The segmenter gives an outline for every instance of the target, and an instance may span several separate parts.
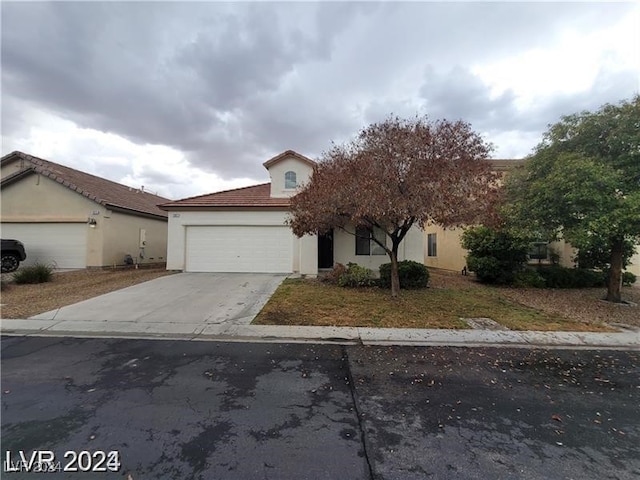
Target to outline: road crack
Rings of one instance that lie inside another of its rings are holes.
[[[364,457],[368,470],[370,480],[374,480],[375,477],[369,452],[370,450],[365,428],[363,421],[364,415],[361,410],[358,393],[355,388],[355,382],[351,370],[351,364],[346,346],[342,346],[342,354],[346,364],[346,370],[348,385],[357,419],[359,435],[363,448]]]

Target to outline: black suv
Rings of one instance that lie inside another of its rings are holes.
[[[14,272],[18,267],[20,262],[26,260],[26,255],[23,243],[19,241],[11,239],[1,239],[1,273]]]

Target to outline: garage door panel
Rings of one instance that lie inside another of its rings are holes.
[[[292,269],[292,255],[293,237],[290,229],[286,227],[274,226],[216,226],[196,227],[187,227],[186,237],[186,270],[193,272],[291,273]]]
[[[27,257],[23,265],[30,265],[36,263],[52,264],[59,268],[86,268],[87,238],[87,224],[69,223],[2,223],[1,228],[2,238],[9,238],[21,241],[25,246]]]

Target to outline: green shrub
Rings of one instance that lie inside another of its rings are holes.
[[[15,284],[32,284],[43,283],[51,281],[53,276],[53,267],[50,265],[39,263],[29,266],[25,266],[14,273],[13,277]]]
[[[544,279],[548,288],[592,288],[605,286],[606,282],[606,274],[602,272],[587,269],[575,268],[569,268],[558,266],[544,266],[538,268],[537,271]]]
[[[514,286],[519,287],[546,288],[546,281],[535,269],[531,269],[527,268],[527,269],[521,271],[514,274]]]
[[[622,284],[625,286],[630,286],[636,282],[637,278],[637,276],[631,272],[623,272],[622,277]]]
[[[330,272],[325,275],[321,278],[321,281],[335,285],[337,285],[341,276],[347,272],[347,268],[342,263],[336,263]]]
[[[346,270],[338,279],[338,285],[342,287],[367,287],[375,285],[377,283],[373,276],[373,270],[360,266],[354,263],[348,263]]]
[[[476,276],[480,282],[498,284],[509,284],[513,282],[515,273],[522,269],[527,259],[527,253],[530,247],[528,239],[520,238],[507,232],[480,226],[465,230],[462,236],[462,246],[470,252],[467,258],[467,265],[469,270],[475,272]]]
[[[429,279],[429,272],[427,268],[424,264],[417,262],[408,260],[398,261],[398,270],[400,285],[401,288],[410,289],[418,289],[427,287]],[[380,266],[380,277],[379,284],[381,288],[391,288],[391,263],[386,263]]]
[[[467,255],[467,265],[469,270],[475,272],[476,276],[480,282],[491,284],[509,284],[513,282],[514,278],[514,272],[511,268],[506,266],[503,262],[494,257],[489,256],[483,257],[477,257],[473,255]]]

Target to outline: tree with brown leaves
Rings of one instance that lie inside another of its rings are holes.
[[[390,117],[383,122],[371,125],[362,130],[356,139],[343,145],[335,145],[323,155],[315,167],[309,182],[292,200],[289,224],[297,236],[326,233],[334,228],[344,229],[348,225],[382,230],[390,240],[391,247],[371,236],[389,255],[392,265],[392,296],[397,297],[400,289],[398,273],[398,248],[408,231],[415,225],[421,228],[430,224],[437,224],[447,228],[477,223],[491,212],[497,189],[497,177],[486,160],[491,148],[467,123],[461,121],[451,122],[444,120],[431,122],[425,116],[409,120]]]

